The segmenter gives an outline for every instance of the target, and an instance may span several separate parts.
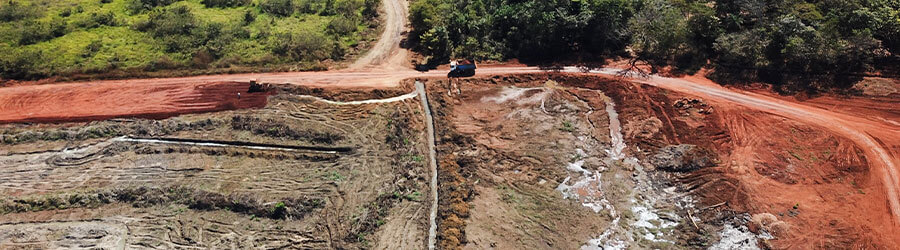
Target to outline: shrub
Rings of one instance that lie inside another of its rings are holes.
[[[153,72],[154,71],[174,69],[178,68],[180,65],[176,62],[172,60],[167,56],[162,56],[149,63],[145,68],[145,70]]]
[[[198,30],[202,25],[195,17],[187,6],[180,6],[180,7],[168,9],[151,13],[148,21],[137,25],[137,29],[149,33],[156,38],[160,39],[165,46],[167,52],[185,52],[193,49],[205,42],[205,38],[199,36],[206,36],[205,30]]]
[[[292,0],[263,0],[260,4],[260,8],[263,12],[279,16],[289,16],[293,14],[294,10],[294,6]]]
[[[358,21],[347,17],[343,15],[338,15],[331,20],[326,28],[329,33],[340,36],[345,36],[353,33],[357,28]]]
[[[244,16],[242,22],[244,25],[248,25],[252,23],[256,20],[257,16],[253,11],[247,10],[244,14]]]
[[[7,79],[29,79],[44,76],[37,71],[37,65],[42,59],[42,55],[39,51],[35,51],[20,49],[14,49],[6,47],[1,47],[5,45],[0,45],[0,77]]]
[[[9,22],[16,21],[37,16],[38,13],[35,12],[34,9],[22,5],[15,1],[10,0],[6,5],[0,6],[0,21]]]
[[[337,14],[348,16],[355,15],[359,12],[357,11],[364,7],[364,2],[357,0],[335,0],[333,4],[333,8],[332,13]]]
[[[181,0],[129,0],[127,7],[130,11],[134,13],[138,13],[155,8],[155,7],[166,6]]]
[[[178,35],[187,35],[191,34],[192,30],[200,25],[199,22],[188,7],[184,6],[180,6],[181,7],[167,9],[163,11],[154,12],[150,14],[149,20],[138,28],[139,30],[151,33],[155,37],[162,37]]]
[[[276,35],[273,39],[272,43],[274,46],[273,50],[276,54],[288,56],[297,61],[317,61],[330,58],[335,47],[331,40],[323,34],[316,32],[302,31],[298,33],[284,33]]]
[[[79,27],[88,29],[101,27],[102,26],[115,26],[118,24],[115,17],[114,13],[107,11],[105,12],[93,12],[89,18],[82,21],[78,24]]]
[[[287,208],[284,202],[278,202],[274,207],[271,212],[273,218],[279,219],[283,219],[285,217]]]
[[[380,5],[381,1],[377,0],[365,0],[364,5],[364,7],[362,13],[364,17],[369,18],[373,18],[377,17],[378,13],[378,9]]]
[[[89,44],[87,45],[82,53],[82,57],[87,58],[92,56],[98,52],[99,52],[103,45],[101,40],[94,40]]]
[[[31,20],[25,21],[22,25],[19,36],[19,45],[29,45],[49,40],[67,34],[67,26],[65,21],[61,18],[55,17],[48,23]]]
[[[231,7],[244,6],[250,4],[251,0],[202,0],[201,3],[205,5],[207,7],[220,7],[218,8]]]

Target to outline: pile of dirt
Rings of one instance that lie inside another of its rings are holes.
[[[356,101],[372,99],[382,99],[399,96],[410,92],[411,88],[403,89],[396,88],[388,89],[362,89],[358,88],[352,89],[329,89],[291,84],[277,84],[271,86],[280,93],[283,93],[295,95],[303,95],[314,96],[334,101],[341,101],[345,102],[352,101]]]
[[[183,186],[156,187],[152,186],[139,186],[91,192],[19,198],[0,202],[0,213],[20,213],[28,211],[40,211],[77,208],[89,208],[114,203],[128,203],[138,207],[145,207],[170,204],[183,204],[192,209],[205,210],[226,210],[234,212],[276,219],[300,219],[313,210],[322,207],[324,201],[320,199],[290,197],[277,201],[264,202],[250,194],[224,194]]]
[[[289,138],[295,140],[301,140],[315,143],[332,144],[344,139],[343,135],[327,132],[320,132],[312,130],[308,128],[303,129],[293,127],[285,123],[271,119],[264,120],[256,117],[240,116],[233,116],[231,123],[232,129],[237,130],[243,130],[250,131],[255,134],[278,138]]]
[[[312,152],[289,152],[231,148],[221,147],[202,147],[182,145],[168,146],[170,145],[144,145],[132,147],[135,154],[151,155],[162,154],[202,154],[210,156],[223,156],[267,159],[280,161],[285,160],[301,160],[315,162],[324,162],[333,161],[342,156],[335,154],[327,154]],[[72,159],[66,159],[68,162]]]
[[[224,124],[224,120],[208,118],[197,120],[169,119],[165,120],[143,120],[101,121],[88,123],[81,126],[74,124],[67,126],[48,126],[44,128],[37,129],[19,125],[9,125],[0,132],[0,144],[12,145],[42,141],[79,141],[91,139],[108,138],[127,135],[146,136],[153,137],[169,135],[180,131],[207,130],[216,128]]]
[[[715,165],[715,158],[711,152],[695,145],[685,144],[673,145],[667,146],[659,150],[651,159],[651,163],[658,169],[676,172],[689,172]]]
[[[684,112],[695,112],[701,114],[711,114],[714,109],[701,99],[697,98],[689,98],[683,97],[675,102],[673,105],[675,108],[680,110]]]
[[[893,79],[872,77],[866,77],[861,81],[857,82],[853,87],[853,89],[863,93],[864,95],[869,96],[888,96],[900,94],[900,83],[897,79]]]
[[[470,183],[460,175],[460,167],[456,160],[451,157],[444,157],[439,163],[439,190],[440,198],[438,215],[440,219],[438,222],[438,247],[441,249],[461,249],[467,240],[465,232],[466,224],[465,220],[469,217],[469,207],[468,202],[474,193]]]

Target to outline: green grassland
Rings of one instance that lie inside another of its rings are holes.
[[[323,69],[357,51],[361,40],[373,40],[378,0],[0,0],[0,76],[4,79],[32,79],[48,77],[105,77],[151,75],[178,75],[221,72],[275,70],[312,70]]]

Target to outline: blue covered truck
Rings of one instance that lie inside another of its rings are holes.
[[[469,77],[475,75],[475,71],[477,67],[474,61],[466,60],[459,61],[451,61],[451,69],[449,73],[448,72],[448,77]]]

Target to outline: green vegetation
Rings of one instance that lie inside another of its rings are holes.
[[[562,131],[567,132],[574,132],[575,130],[574,126],[573,125],[570,121],[563,121],[562,123],[562,127],[558,128]]]
[[[378,1],[364,0],[98,0],[92,1],[70,0],[0,0],[0,77],[7,79],[29,79],[57,76],[69,76],[85,74],[134,75],[157,71],[214,72],[263,69],[291,69],[308,70],[325,69],[329,60],[340,60],[363,39],[363,33],[370,28],[370,21],[374,20]]]
[[[792,0],[782,1],[760,0],[731,1],[693,0],[579,0],[575,1],[543,0],[415,0],[410,4],[411,41],[415,49],[429,57],[429,63],[439,63],[450,57],[498,60],[517,58],[527,62],[569,61],[576,60],[595,62],[608,58],[627,58],[635,64],[649,64],[654,72],[667,65],[675,73],[692,73],[704,67],[714,69],[713,77],[724,82],[762,81],[775,84],[786,90],[815,90],[846,87],[857,79],[859,74],[874,71],[896,70],[900,48],[900,2],[881,0]]]
[[[145,207],[161,205],[172,205],[179,204],[187,207],[178,208],[177,213],[183,212],[188,208],[195,210],[223,210],[251,215],[255,217],[265,217],[275,219],[284,219],[303,218],[308,212],[324,207],[324,200],[304,197],[290,198],[278,202],[272,207],[268,207],[265,202],[249,194],[225,194],[182,186],[156,187],[140,187],[128,187],[109,190],[97,190],[80,193],[69,193],[51,194],[13,199],[0,199],[0,214],[16,213],[74,208],[94,208],[113,203],[127,203],[137,207]]]
[[[332,171],[328,173],[327,178],[327,179],[335,182],[339,182],[345,179],[343,175],[336,171]]]

